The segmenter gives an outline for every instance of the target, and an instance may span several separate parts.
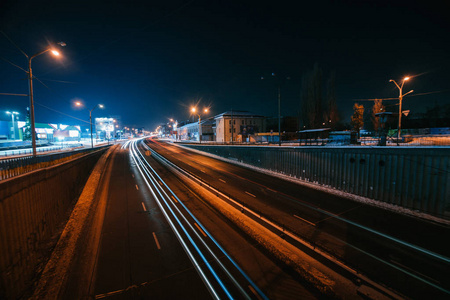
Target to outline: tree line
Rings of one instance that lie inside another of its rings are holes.
[[[322,70],[316,62],[311,70],[304,73],[301,80],[300,105],[299,121],[300,129],[307,129],[330,128],[333,130],[346,130],[351,129],[358,132],[364,125],[364,120],[368,118],[364,112],[364,106],[355,102],[353,108],[353,113],[350,124],[343,122],[337,105],[336,96],[336,73],[333,71],[328,74],[325,81]],[[377,132],[380,127],[379,118],[374,115],[385,110],[381,99],[375,100],[372,108],[370,117],[371,129]]]

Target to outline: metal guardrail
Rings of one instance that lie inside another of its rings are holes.
[[[31,156],[26,156],[0,160],[0,180],[2,180],[30,172],[34,170],[47,167],[58,164],[62,162],[70,160],[96,150],[103,149],[111,145],[106,145],[108,146],[99,147],[92,149],[91,148],[76,150],[77,151],[64,152],[46,155],[40,155],[35,157]]]
[[[411,209],[449,218],[450,214],[450,154],[449,147],[289,147],[233,146],[221,146],[190,144],[185,144],[185,146],[241,162],[334,189]]]
[[[28,149],[23,149],[5,150],[1,150],[1,152],[0,156],[2,157],[6,157],[14,155],[21,155],[32,154],[33,151],[34,150],[26,148]],[[45,152],[49,152],[62,149],[64,148],[61,146],[54,146],[52,147],[36,148],[36,152],[41,153]]]

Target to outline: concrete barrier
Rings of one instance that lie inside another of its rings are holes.
[[[362,147],[277,147],[245,146],[224,146],[185,144],[185,146],[286,175],[341,191],[388,203],[449,219],[450,214],[450,147],[376,147],[372,148]]]
[[[91,171],[100,157],[108,149],[102,149],[67,162],[35,171],[8,179],[0,182],[0,298],[15,299],[23,297],[28,290],[34,275],[41,266],[42,258],[48,253],[43,253],[45,249],[45,244],[55,234],[57,230],[67,219],[75,201],[79,195]]]

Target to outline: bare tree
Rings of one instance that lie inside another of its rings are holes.
[[[319,128],[323,121],[322,100],[322,71],[316,62],[312,71],[312,72],[305,73],[302,78],[301,97],[301,119],[304,126],[310,128]]]
[[[331,72],[330,76],[327,82],[327,105],[326,122],[328,122],[331,128],[335,128],[337,124],[340,120],[339,114],[336,101],[335,88],[335,83],[336,79],[335,72]]]
[[[373,128],[375,132],[378,132],[381,126],[380,122],[380,118],[375,116],[375,114],[385,111],[385,108],[383,104],[381,99],[376,99],[372,108],[371,120],[373,125]]]
[[[354,112],[351,118],[352,129],[358,133],[358,137],[359,137],[360,131],[361,128],[362,130],[364,123],[364,109],[363,105],[359,105],[358,103],[355,103],[353,107]]]

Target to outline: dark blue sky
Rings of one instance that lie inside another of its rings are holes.
[[[292,78],[282,85],[282,115],[296,115],[300,107],[299,99],[301,75],[317,62],[327,78],[330,71],[336,71],[338,105],[344,116],[349,117],[355,99],[389,98],[398,96],[397,88],[387,81],[392,78],[398,80],[405,75],[419,75],[406,84],[405,90],[414,89],[416,93],[443,91],[435,94],[405,98],[404,107],[413,111],[422,111],[435,103],[450,104],[449,84],[450,80],[450,23],[444,1],[345,1],[319,0],[310,5],[299,1],[94,1],[17,1],[1,1],[0,14],[0,28],[22,49],[30,55],[39,52],[51,42],[65,41],[68,47],[60,49],[64,57],[58,60],[46,54],[33,60],[33,72],[47,87],[35,81],[36,122],[81,124],[80,119],[88,121],[89,110],[75,110],[72,104],[75,99],[81,99],[89,109],[99,103],[105,104],[105,110],[95,110],[94,115],[120,117],[123,126],[152,128],[172,117],[181,121],[189,118],[189,106],[201,99],[202,105],[211,106],[211,115],[218,114],[231,108],[251,111],[268,116],[277,115],[276,80],[259,80],[273,72]],[[4,36],[0,36],[0,93],[28,93],[26,74],[5,60],[26,68],[26,59]],[[29,104],[28,97],[0,96],[0,110],[17,110],[24,115]],[[0,111],[0,119],[7,120],[8,116]],[[368,110],[372,102],[363,102]]]

